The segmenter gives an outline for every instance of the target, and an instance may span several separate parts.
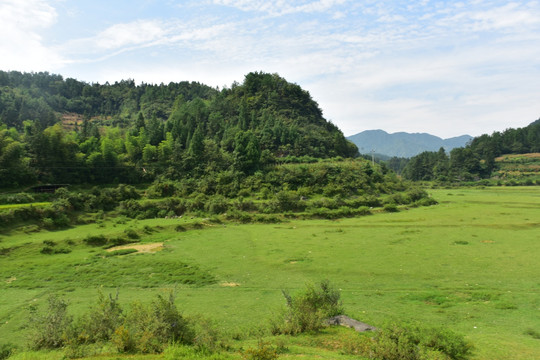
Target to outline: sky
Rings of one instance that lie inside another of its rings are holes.
[[[242,82],[246,74],[253,71],[275,73],[308,91],[321,108],[326,119],[334,123],[348,136],[365,130],[380,129],[390,132],[428,133],[445,138],[467,134],[474,136],[525,126],[540,117],[540,2],[485,0],[457,1],[429,0],[394,1],[382,0],[109,0],[0,0],[0,70],[28,72],[46,71],[90,83],[101,83],[132,79],[137,83],[161,83],[194,81],[221,88]]]

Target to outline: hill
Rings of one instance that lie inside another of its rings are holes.
[[[0,187],[42,182],[55,183],[75,183],[148,182],[163,174],[169,177],[198,176],[202,173],[231,170],[249,174],[269,165],[296,157],[329,158],[338,156],[346,158],[357,155],[357,148],[346,140],[342,132],[322,116],[322,111],[306,90],[276,75],[258,72],[247,74],[242,84],[234,83],[231,87],[219,90],[194,82],[185,82],[154,85],[146,84],[135,85],[133,79],[104,85],[87,83],[46,73],[0,72]]]
[[[389,157],[400,157],[409,158],[425,151],[437,151],[442,147],[448,152],[457,147],[465,146],[473,137],[466,135],[445,139],[425,133],[412,133],[400,132],[390,134],[382,130],[368,130],[346,138],[355,144],[359,149],[361,153],[367,153],[372,152]]]

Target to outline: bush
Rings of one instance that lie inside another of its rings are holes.
[[[426,197],[415,202],[416,205],[421,206],[426,206],[437,205],[438,203],[436,200],[430,197]]]
[[[297,191],[292,191],[282,190],[276,194],[276,198],[279,208],[283,211],[300,211],[304,210],[306,206],[305,201],[300,200],[300,198],[296,192]]]
[[[239,221],[243,223],[249,223],[253,221],[253,217],[250,213],[242,211],[236,210],[230,210],[226,215],[226,219],[229,220],[235,220]]]
[[[384,205],[383,209],[387,212],[397,212],[399,211],[397,205],[392,203],[391,203]]]
[[[271,322],[271,330],[273,334],[297,334],[309,331],[316,331],[325,326],[324,322],[327,318],[344,313],[340,299],[340,293],[332,287],[328,280],[320,282],[318,287],[309,284],[306,289],[302,293],[292,296],[287,292],[283,291],[287,306],[286,310],[275,320]]]
[[[447,329],[429,328],[422,328],[415,326],[401,325],[393,324],[381,330],[376,333],[367,350],[368,354],[363,354],[371,358],[393,360],[445,359],[460,360],[465,360],[470,358],[472,354],[472,346],[465,340],[463,336],[455,333]]]
[[[227,212],[228,206],[228,201],[224,197],[220,195],[216,195],[208,200],[208,201],[205,205],[205,209],[208,213],[213,214],[222,214],[226,212]]]
[[[150,198],[154,198],[171,197],[177,192],[177,188],[175,183],[171,182],[156,182],[150,186],[147,190],[147,196]]]
[[[244,351],[242,355],[243,355],[243,359],[248,360],[273,360],[278,358],[278,354],[276,348],[272,346],[267,342],[259,341],[259,342],[256,348],[250,348]]]
[[[127,229],[123,231],[129,239],[139,239],[140,237],[140,236],[135,230],[131,229]]]
[[[0,345],[0,360],[8,359],[16,349],[16,346],[13,344],[9,343],[5,343],[5,344]]]
[[[166,345],[171,342],[182,344],[189,344],[193,343],[194,333],[189,323],[179,312],[174,303],[174,296],[172,292],[167,299],[159,295],[151,306],[145,306],[139,303],[132,304],[130,311],[126,316],[122,325],[117,328],[112,336],[112,341],[118,351],[123,352],[157,353],[162,352]]]
[[[33,306],[30,309],[30,322],[29,320],[30,333],[29,337],[30,347],[37,350],[42,349],[48,349],[59,348],[65,345],[72,322],[72,317],[67,314],[67,302],[53,295],[48,298],[48,305],[47,310],[44,315],[38,312],[37,307]]]
[[[47,245],[45,245],[40,251],[40,253],[49,255],[56,254],[66,254],[71,253],[72,250],[68,248],[63,247],[59,247]]]
[[[96,305],[79,320],[79,324],[77,327],[77,336],[79,342],[92,343],[102,341],[110,340],[116,329],[122,324],[124,316],[122,308],[120,306],[118,299],[118,292],[115,297],[110,294],[106,297],[100,289],[98,292],[98,299]]]
[[[102,246],[106,244],[107,244],[108,240],[104,235],[89,235],[83,239],[83,242],[91,246]]]
[[[23,193],[12,194],[5,196],[0,197],[0,203],[5,204],[16,204],[31,203],[35,201],[35,197],[31,194],[22,192]]]
[[[195,327],[195,335],[193,340],[193,344],[195,348],[198,352],[206,354],[215,353],[222,350],[226,349],[227,347],[220,333],[211,321],[205,318],[201,318],[196,322]]]

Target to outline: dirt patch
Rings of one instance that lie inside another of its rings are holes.
[[[8,279],[5,281],[5,282],[9,284],[18,279],[16,277],[12,277]]]
[[[159,251],[163,249],[163,242],[159,242],[161,243],[139,244],[132,244],[117,246],[107,249],[106,251],[110,252],[119,250],[128,249],[134,249],[138,251],[136,252],[143,253],[148,253],[155,252]]]
[[[220,284],[220,286],[225,287],[236,287],[240,286],[240,284],[235,282],[224,282]]]

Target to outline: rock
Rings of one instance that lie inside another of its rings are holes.
[[[329,325],[339,325],[344,326],[355,329],[357,332],[374,331],[378,329],[372,326],[356,320],[344,315],[340,315],[329,318],[325,321]]]

